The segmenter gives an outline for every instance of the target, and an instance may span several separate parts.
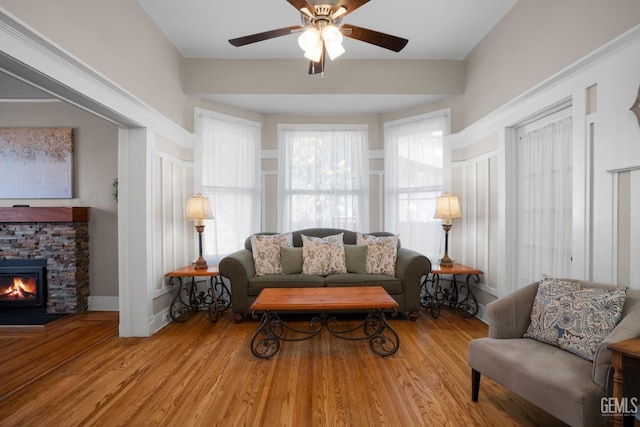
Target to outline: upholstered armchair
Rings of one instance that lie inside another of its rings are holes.
[[[611,351],[606,347],[612,343],[640,336],[640,290],[627,290],[621,317],[614,329],[597,345],[592,361],[561,348],[535,339],[523,337],[528,331],[539,283],[535,282],[487,305],[490,336],[470,341],[468,362],[472,370],[472,400],[478,402],[481,374],[508,388],[525,399],[572,426],[596,426],[611,422],[611,417],[601,414],[601,398],[611,396],[612,382]],[[625,392],[627,396],[640,396],[640,391],[632,389],[640,387],[640,372],[625,370]],[[570,281],[588,288],[619,289],[614,287],[592,282]]]

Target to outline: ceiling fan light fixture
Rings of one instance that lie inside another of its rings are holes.
[[[326,25],[322,30],[322,37],[324,41],[327,52],[331,60],[333,60],[345,52],[342,42],[344,38],[338,27],[334,25]]]
[[[315,46],[309,49],[305,50],[305,52],[304,57],[314,62],[319,62],[321,58],[322,55],[323,45],[322,41],[319,39]]]
[[[345,53],[345,50],[342,44],[326,44],[326,49],[329,56],[331,60],[335,59],[344,53]]]
[[[322,30],[322,37],[326,44],[341,44],[343,40],[343,36],[338,27],[334,25],[326,25]]]
[[[300,47],[306,52],[310,51],[316,48],[319,43],[320,43],[321,35],[320,31],[314,27],[310,27],[302,32],[298,38],[298,42]]]
[[[346,14],[347,10],[344,6],[341,6],[338,10],[331,15],[331,19],[334,20],[338,18],[339,18],[345,14]]]
[[[298,42],[306,58],[311,60],[308,74],[320,74],[324,72],[325,59],[327,55],[334,60],[346,51],[342,44],[344,37],[357,40],[387,49],[399,53],[407,44],[409,40],[399,37],[352,25],[343,24],[342,19],[371,0],[334,0],[328,4],[315,4],[324,2],[320,0],[286,0],[300,12],[302,25],[294,25],[235,38],[229,40],[230,44],[237,47],[292,34],[299,33]]]

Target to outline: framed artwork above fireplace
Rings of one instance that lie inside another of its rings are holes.
[[[73,197],[73,128],[0,128],[0,168],[3,172],[3,177],[0,181],[0,199],[64,199]]]

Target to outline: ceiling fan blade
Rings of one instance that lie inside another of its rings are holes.
[[[311,17],[315,14],[315,10],[314,6],[309,3],[308,1],[304,0],[287,0],[288,2],[301,12],[306,14],[307,16]],[[304,9],[305,10],[306,10],[310,13],[305,13]]]
[[[344,24],[341,29],[345,37],[355,39],[372,44],[397,52],[401,51],[405,47],[409,40],[403,38],[352,25]]]
[[[317,62],[311,61],[310,62],[308,74],[312,75],[315,74],[320,74],[324,72],[325,60],[326,55],[326,51],[323,44],[322,56],[321,54],[320,61]]]
[[[292,26],[263,32],[245,36],[232,39],[228,42],[234,46],[238,47],[257,42],[291,34],[293,31],[298,30],[304,28],[296,25],[297,26]]]
[[[346,12],[340,16],[343,17],[350,13],[351,13],[366,3],[367,3],[371,0],[342,0],[332,7],[332,14],[336,13],[341,7],[344,7],[346,10]]]

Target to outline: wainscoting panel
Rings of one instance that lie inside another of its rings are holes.
[[[613,176],[614,200],[614,234],[615,239],[614,246],[615,250],[614,259],[614,273],[617,277],[613,278],[613,282],[621,286],[629,286],[640,290],[640,265],[637,261],[640,257],[640,166],[618,170],[610,171]]]
[[[163,295],[171,290],[164,279],[165,273],[187,265],[194,259],[196,240],[193,221],[184,221],[184,212],[187,198],[193,193],[193,168],[192,163],[183,161],[165,153],[155,151],[153,165],[153,226],[153,243],[154,298]]]
[[[455,255],[455,261],[483,270],[484,274],[478,287],[489,294],[497,296],[497,288],[498,200],[497,152],[491,151],[463,161],[452,161],[452,194],[458,196],[461,204],[462,216],[461,220],[455,220],[451,238],[452,251]]]

